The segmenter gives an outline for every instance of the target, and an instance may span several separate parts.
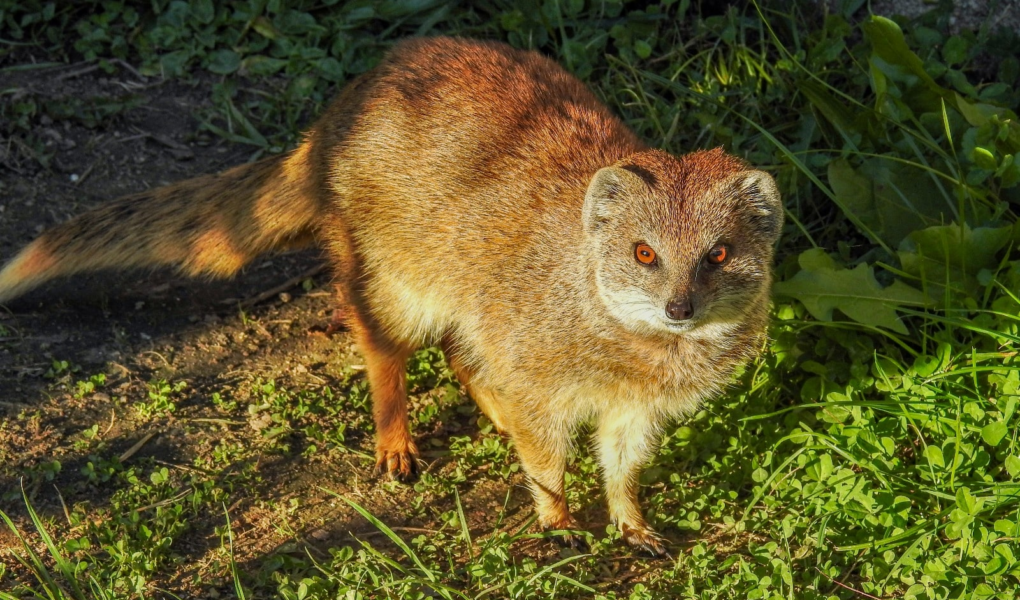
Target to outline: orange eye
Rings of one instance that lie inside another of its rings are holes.
[[[651,265],[655,263],[656,259],[656,253],[649,245],[642,243],[638,243],[635,249],[635,257],[638,262],[644,265]]]
[[[716,265],[720,265],[726,262],[729,257],[728,247],[723,244],[718,244],[709,251],[707,255],[707,259],[710,264]]]

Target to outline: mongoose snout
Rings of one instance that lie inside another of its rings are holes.
[[[690,319],[694,313],[694,308],[690,297],[678,297],[667,303],[665,310],[667,316],[672,320],[681,321]]]

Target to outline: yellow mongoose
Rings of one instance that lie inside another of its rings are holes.
[[[351,329],[364,356],[374,406],[378,466],[401,479],[416,475],[418,451],[408,429],[404,362],[416,347],[439,342],[467,391],[498,428],[512,437],[532,486],[541,525],[558,529],[575,527],[564,497],[564,465],[577,425],[591,421],[610,513],[627,542],[659,555],[666,551],[662,539],[647,525],[637,499],[638,473],[655,449],[661,426],[721,391],[737,365],[754,355],[766,328],[773,249],[784,215],[773,178],[716,149],[677,157],[647,147],[577,80],[547,58],[498,43],[433,37],[408,40],[395,46],[375,69],[350,83],[292,153],[117,200],[51,229],[19,253],[0,272],[0,301],[8,300],[52,278],[85,270],[172,265],[191,275],[230,276],[260,253],[317,242],[332,260]]]

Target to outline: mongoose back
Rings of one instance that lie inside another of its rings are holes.
[[[717,149],[677,157],[647,147],[578,80],[547,58],[498,43],[445,38],[409,39],[395,46],[375,69],[348,84],[292,153],[117,200],[49,230],[14,257],[0,273],[0,301],[8,300],[54,277],[95,269],[173,265],[190,275],[230,276],[260,253],[314,243],[324,248],[334,267],[348,324],[365,359],[377,432],[377,466],[402,480],[416,475],[418,451],[409,431],[405,381],[406,358],[419,346],[440,343],[461,383],[496,427],[512,437],[531,483],[541,525],[555,529],[575,528],[564,497],[564,468],[574,431],[591,421],[610,514],[627,542],[656,554],[665,553],[664,541],[647,525],[637,500],[637,477],[669,419],[689,412],[724,388],[736,367],[754,354],[766,329],[773,247],[783,224],[782,204],[772,177]]]

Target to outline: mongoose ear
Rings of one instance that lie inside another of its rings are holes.
[[[731,177],[730,185],[734,199],[749,210],[753,221],[758,227],[758,231],[772,240],[777,239],[781,231],[784,218],[784,208],[778,188],[772,176],[763,171],[753,170],[736,174]]]
[[[637,191],[647,187],[644,181],[636,174],[624,168],[611,166],[599,170],[592,179],[587,190],[584,203],[582,216],[584,228],[587,233],[594,232],[614,215],[620,205],[620,199],[628,196]]]

